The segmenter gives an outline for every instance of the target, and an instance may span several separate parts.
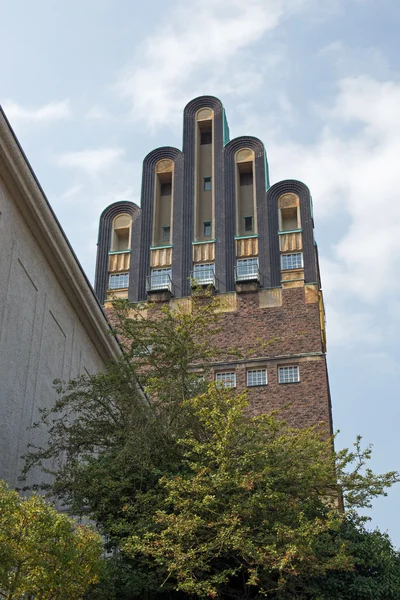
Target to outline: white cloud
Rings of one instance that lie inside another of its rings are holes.
[[[133,118],[147,121],[152,127],[180,118],[182,105],[195,95],[194,90],[201,95],[209,91],[220,94],[220,85],[214,85],[222,80],[223,92],[228,85],[232,93],[238,94],[243,87],[243,83],[234,84],[229,75],[233,71],[245,73],[246,79],[244,89],[248,91],[249,84],[255,89],[261,84],[260,71],[254,68],[249,69],[248,61],[241,69],[231,63],[239,53],[262,38],[267,31],[274,29],[287,9],[297,9],[310,0],[249,0],[245,3],[238,0],[196,0],[169,12],[159,31],[148,38],[135,63],[141,65],[126,68],[121,74],[117,86],[121,95],[130,100]],[[203,88],[198,90],[200,80]],[[273,62],[280,59],[275,56]]]
[[[98,105],[94,105],[87,111],[85,116],[87,119],[94,120],[101,120],[106,119],[111,117],[110,113],[105,109],[102,107]]]
[[[134,57],[134,61],[121,72],[115,88],[123,98],[128,99],[131,105],[131,113],[134,119],[146,122],[153,129],[160,125],[180,121],[182,106],[193,97],[209,93],[220,96],[247,96],[261,88],[266,75],[272,71],[276,65],[282,63],[285,55],[285,47],[270,40],[269,50],[260,54],[248,51],[269,32],[277,28],[284,20],[307,10],[308,16],[320,20],[327,18],[345,4],[345,0],[332,0],[328,3],[320,0],[213,0],[193,0],[173,4]]]
[[[335,303],[326,302],[327,320],[327,340],[329,345],[344,346],[348,349],[363,345],[363,347],[374,347],[381,342],[383,338],[383,334],[378,325],[374,321],[373,315],[367,311],[358,312],[354,311],[354,305],[350,302],[345,306],[337,307]]]
[[[10,121],[40,122],[40,123],[69,118],[71,117],[71,112],[68,99],[58,102],[51,102],[38,108],[26,108],[10,100],[4,103],[3,107],[6,114]]]
[[[121,148],[101,148],[103,149],[88,150],[66,153],[60,156],[57,162],[59,166],[77,168],[83,170],[89,175],[94,176],[107,170],[114,166],[125,154],[125,150]]]
[[[340,217],[342,234],[339,240],[331,249],[330,259],[320,259],[324,287],[329,306],[328,318],[333,324],[335,342],[344,343],[357,334],[359,338],[369,343],[375,343],[380,335],[372,316],[376,306],[384,302],[387,311],[391,304],[396,302],[400,287],[398,275],[400,268],[400,192],[398,186],[397,163],[400,152],[400,83],[391,81],[381,82],[368,77],[342,79],[332,107],[323,110],[326,120],[323,132],[316,142],[306,146],[276,139],[269,147],[273,162],[274,181],[293,177],[306,182],[310,187],[314,200],[317,238],[320,221]],[[384,327],[384,317],[382,313],[380,327]]]
[[[66,200],[73,198],[79,194],[82,190],[83,185],[78,184],[74,185],[69,188],[64,192],[62,194],[60,197],[61,199]]]

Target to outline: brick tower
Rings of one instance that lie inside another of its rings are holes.
[[[184,109],[183,151],[170,147],[157,148],[146,156],[143,166],[141,208],[129,201],[116,202],[105,209],[100,219],[95,286],[97,297],[106,305],[112,296],[126,297],[133,302],[146,300],[175,303],[190,302],[191,285],[211,286],[220,299],[222,325],[219,343],[223,346],[236,347],[248,358],[213,365],[215,379],[226,385],[247,388],[254,412],[262,412],[284,407],[284,416],[292,425],[305,426],[324,422],[332,432],[331,409],[327,371],[324,314],[310,192],[302,182],[285,180],[270,187],[265,147],[257,138],[244,136],[231,140],[223,106],[216,97],[204,96],[192,100]]]

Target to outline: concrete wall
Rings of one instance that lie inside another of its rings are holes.
[[[48,262],[28,227],[4,182],[0,179],[0,277],[1,281],[0,292],[0,477],[15,487],[21,468],[21,455],[26,451],[28,442],[40,442],[43,436],[37,433],[33,441],[33,432],[26,430],[38,417],[38,407],[48,407],[54,402],[56,395],[52,385],[55,378],[68,379],[86,371],[92,373],[104,367],[104,363],[76,313],[67,299]]]
[[[0,393],[0,478],[5,480],[12,486],[17,486],[23,462],[20,457],[26,452],[28,443],[41,444],[45,441],[45,432],[26,430],[39,416],[39,407],[50,407],[57,397],[52,382],[57,378],[67,380],[85,372],[93,373],[103,368],[108,360],[120,352],[116,342],[107,332],[108,324],[83,273],[8,124],[0,110]],[[31,476],[29,483],[36,483],[38,474]]]

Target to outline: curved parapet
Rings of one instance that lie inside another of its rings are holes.
[[[251,136],[242,136],[229,141],[224,150],[225,190],[226,213],[227,217],[227,239],[236,246],[234,252],[228,253],[227,258],[231,257],[227,269],[229,275],[232,279],[228,284],[233,290],[233,273],[236,257],[240,257],[240,249],[245,242],[239,243],[239,240],[244,240],[248,238],[257,238],[252,245],[253,251],[257,251],[261,281],[260,282],[263,287],[270,287],[270,263],[268,247],[268,218],[266,200],[266,191],[269,182],[268,167],[264,145],[259,139]],[[236,242],[233,241],[232,232],[234,232]]]
[[[271,265],[271,281],[272,287],[281,285],[281,271],[280,256],[282,248],[279,237],[281,235],[291,235],[300,234],[301,242],[301,248],[294,248],[295,252],[301,249],[304,259],[304,283],[316,283],[318,279],[318,270],[313,231],[314,227],[311,208],[311,197],[309,188],[302,182],[295,180],[285,180],[272,185],[267,194],[269,221]],[[294,211],[293,217],[296,221],[292,227],[282,227],[281,210]],[[281,199],[286,196],[286,210]]]
[[[150,258],[149,249],[154,245],[159,245],[154,232],[158,215],[157,207],[160,193],[159,188],[163,181],[163,177],[169,177],[168,181],[171,187],[170,202],[170,217],[171,245],[175,245],[175,238],[181,234],[179,224],[182,202],[183,178],[183,156],[181,151],[176,148],[167,146],[158,148],[149,153],[144,159],[143,165],[141,205],[143,215],[139,250],[138,271],[137,275],[134,279],[137,283],[137,289],[134,294],[134,300],[146,300],[146,277],[150,271]]]
[[[141,210],[136,204],[130,201],[118,201],[108,206],[102,213],[100,217],[99,229],[97,246],[97,252],[95,276],[95,291],[100,303],[104,304],[107,293],[109,277],[109,257],[112,250],[112,244],[113,224],[119,215],[127,215],[131,216],[128,248],[125,248],[126,253],[131,253],[132,247],[136,245],[136,241],[139,235]],[[133,261],[129,260],[129,274],[131,273]],[[117,249],[114,253],[118,253]],[[131,284],[131,278],[129,280]]]

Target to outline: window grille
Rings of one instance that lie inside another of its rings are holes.
[[[193,271],[193,279],[197,282],[201,284],[214,284],[214,271],[215,267],[214,263],[206,263],[204,264],[195,264]]]
[[[223,372],[219,373],[216,373],[215,380],[217,385],[221,387],[228,388],[232,388],[236,387],[236,373],[234,372]]]
[[[258,258],[250,258],[246,259],[238,259],[236,269],[236,281],[241,281],[257,279],[259,278]]]
[[[253,369],[247,371],[247,386],[252,387],[250,386],[255,386],[266,385],[267,383],[267,370],[265,369]]]
[[[286,366],[278,368],[278,383],[294,383],[300,381],[299,372],[299,366]]]
[[[127,288],[129,283],[129,274],[127,273],[119,273],[117,274],[111,274],[109,280],[109,289],[114,289]]]
[[[151,269],[150,283],[149,290],[151,291],[158,290],[171,289],[171,268],[167,268],[163,269]]]
[[[301,253],[283,254],[281,256],[281,266],[282,270],[286,270],[297,269],[303,268],[303,254]]]

